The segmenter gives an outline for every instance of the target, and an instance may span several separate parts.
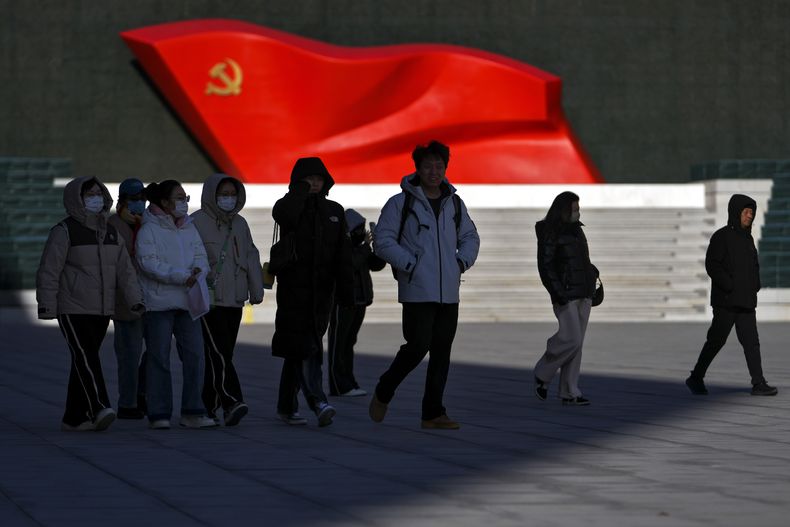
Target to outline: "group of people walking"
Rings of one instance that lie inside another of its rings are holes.
[[[151,429],[169,429],[173,412],[171,345],[173,338],[183,370],[179,426],[195,429],[237,425],[248,412],[233,357],[244,305],[263,302],[264,286],[261,257],[241,212],[246,202],[245,186],[236,178],[217,173],[204,181],[200,210],[188,215],[190,198],[176,179],[147,185],[133,178],[121,183],[115,215],[109,215],[113,201],[106,187],[95,177],[78,177],[64,187],[64,205],[69,216],[51,229],[37,275],[38,314],[41,319],[57,319],[72,356],[63,430],[104,430],[117,418],[148,419]],[[365,396],[353,373],[353,349],[373,293],[371,274],[389,264],[398,283],[398,300],[401,304],[404,342],[370,394],[369,415],[374,422],[382,422],[401,382],[429,355],[421,413],[423,429],[457,429],[461,426],[449,416],[443,400],[457,324],[461,276],[476,263],[480,237],[465,205],[446,176],[451,150],[435,140],[412,151],[415,172],[401,179],[401,192],[391,197],[383,207],[378,223],[368,231],[362,215],[326,198],[335,181],[319,157],[301,158],[294,163],[287,194],[275,203],[272,214],[280,232],[276,264],[277,308],[271,354],[283,359],[276,411],[278,418],[291,426],[308,423],[299,412],[299,391],[321,426],[331,425],[336,412],[323,389],[323,339],[328,330],[329,393],[333,396]],[[556,197],[544,219],[536,223],[538,273],[550,297],[559,326],[534,368],[534,393],[545,401],[553,378],[559,374],[558,394],[565,406],[589,405],[578,384],[585,333],[592,306],[601,302],[603,292],[597,268],[591,263],[576,193],[564,192]],[[777,394],[762,376],[755,313],[759,276],[757,254],[750,231],[756,205],[749,197],[737,195],[731,199],[729,224],[713,235],[705,263],[713,282],[714,320],[697,364],[685,383],[695,395],[708,393],[702,379],[734,325],[744,347],[755,396]],[[114,324],[119,386],[118,412],[112,408],[102,374],[99,351],[111,318]],[[207,293],[207,309],[195,314],[194,298]]]

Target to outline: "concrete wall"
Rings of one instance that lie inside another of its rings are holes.
[[[685,182],[692,163],[721,158],[788,157],[790,102],[790,2],[783,0],[740,1],[736,0],[476,0],[395,2],[391,0],[234,1],[182,0],[89,1],[65,0],[4,0],[0,5],[0,155],[72,157],[76,174],[94,173],[110,181],[136,175],[149,179],[171,176],[200,182],[212,169],[211,164],[132,64],[132,56],[118,37],[119,31],[162,22],[205,17],[237,18],[341,45],[380,45],[411,42],[441,42],[474,47],[514,57],[564,78],[564,106],[573,127],[608,182]]]

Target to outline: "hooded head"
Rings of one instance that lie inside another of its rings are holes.
[[[211,175],[204,183],[201,198],[201,208],[215,218],[221,218],[228,217],[239,212],[244,206],[246,202],[246,193],[244,185],[237,179],[221,173]],[[224,210],[218,203],[218,198],[224,203],[230,203],[229,197],[231,193],[227,192],[226,181],[232,184],[235,188],[236,197],[234,206],[229,210]],[[218,192],[222,186],[223,195],[219,197]]]
[[[346,222],[352,241],[355,245],[363,242],[365,238],[365,218],[355,210],[350,208],[345,211],[345,216]]]
[[[756,212],[756,201],[748,196],[740,194],[733,194],[729,201],[728,208],[728,225],[735,228],[743,228],[741,222],[741,217],[743,210],[748,208],[752,210],[753,216]],[[751,229],[751,222],[745,230],[750,231]]]
[[[322,189],[318,194],[326,196],[333,185],[334,181],[321,159],[318,157],[299,158],[293,167],[290,180],[289,190],[294,190],[294,184],[310,176],[321,176],[324,180],[324,184]]]
[[[109,192],[105,185],[93,176],[85,176],[76,178],[69,182],[64,189],[63,200],[64,207],[68,215],[85,224],[88,217],[91,216],[86,210],[83,198],[85,192],[95,185],[99,186],[104,201],[104,205],[99,215],[106,216],[113,205],[113,201]]]

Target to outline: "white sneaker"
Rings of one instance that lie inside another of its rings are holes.
[[[169,419],[157,419],[159,420],[154,420],[149,423],[149,428],[161,430],[170,429],[171,424]]]
[[[189,415],[185,416],[181,416],[179,423],[181,427],[196,429],[201,429],[216,428],[218,425],[213,418],[203,415]]]
[[[333,417],[336,415],[336,410],[332,406],[325,402],[319,402],[315,411],[318,418],[319,427],[324,427],[332,424]]]
[[[360,388],[354,388],[344,393],[340,394],[340,396],[345,397],[356,397],[368,395],[366,391]]]
[[[291,414],[278,413],[277,415],[279,419],[286,423],[290,425],[307,425],[307,419],[301,416],[299,413],[296,412]]]
[[[87,420],[75,426],[69,425],[65,423],[61,423],[61,430],[70,432],[77,431],[91,431],[95,430],[95,426],[93,422],[89,420]]]
[[[104,408],[98,412],[94,421],[94,430],[101,431],[107,429],[110,425],[116,418],[116,413],[114,409],[110,408]]]

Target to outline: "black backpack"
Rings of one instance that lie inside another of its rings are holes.
[[[401,217],[396,243],[400,244],[402,237],[405,224],[409,215],[412,211],[412,208],[414,197],[411,193],[405,191],[405,197],[403,207],[401,213]],[[452,196],[455,211],[453,219],[456,227],[456,240],[460,232],[461,214],[461,199],[455,192]],[[391,267],[393,277],[397,279],[397,274],[395,268]]]

